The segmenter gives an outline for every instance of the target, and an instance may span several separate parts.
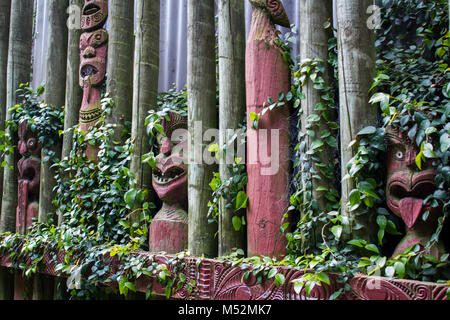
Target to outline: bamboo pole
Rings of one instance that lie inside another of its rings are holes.
[[[302,61],[309,59],[320,58],[325,61],[323,77],[325,81],[324,85],[330,86],[332,71],[326,62],[328,59],[328,41],[332,35],[331,29],[325,29],[324,25],[328,20],[332,22],[332,1],[328,0],[317,0],[313,1],[301,0],[300,7],[300,26],[299,30],[300,38],[300,56]],[[314,88],[315,85],[309,78],[301,90],[306,95],[301,104],[303,112],[301,116],[301,131],[305,134],[306,150],[311,149],[311,145],[314,140],[321,136],[321,131],[328,126],[322,116],[317,126],[312,126],[306,119],[312,114],[316,114],[316,106],[322,102],[321,91]],[[317,202],[319,212],[326,211],[326,199],[323,191],[317,191],[318,186],[325,187],[329,190],[333,187],[333,182],[328,179],[320,172],[320,168],[313,164],[312,168],[321,178],[320,180],[316,179],[311,179],[311,184],[312,198]],[[334,162],[334,155],[331,147],[325,143],[320,153],[315,155],[320,157],[322,164],[329,165]],[[309,241],[311,245],[321,238],[321,226],[318,225]],[[306,183],[306,175],[311,176],[311,168],[302,168],[303,175],[302,177],[304,186]],[[334,113],[328,110],[329,122],[334,118]],[[309,129],[316,134],[312,137],[306,134]]]
[[[9,38],[10,16],[10,0],[0,0],[0,131],[5,131],[6,106],[7,84],[7,69],[8,47]],[[0,268],[0,300],[8,299],[12,295],[11,278],[6,268]],[[3,194],[3,175],[4,173],[3,168],[0,168],[0,194]],[[3,162],[3,157],[0,157],[0,162]],[[0,202],[0,213],[1,211],[1,200]]]
[[[342,178],[347,174],[346,165],[356,152],[349,145],[356,137],[357,133],[365,127],[370,125],[374,126],[377,122],[377,109],[369,104],[369,90],[372,83],[375,70],[374,30],[369,29],[367,22],[367,8],[372,4],[372,0],[337,0],[338,41],[340,116],[341,160],[341,166]],[[367,228],[361,228],[362,232],[353,232],[353,236],[360,236],[367,239],[372,232],[368,227],[369,222],[366,215],[358,217],[349,211],[347,204],[349,200],[349,194],[355,186],[350,179],[342,181],[341,211],[343,215],[348,216],[350,221],[350,228],[358,223],[363,225]]]
[[[217,127],[216,96],[215,34],[214,11],[214,0],[188,0],[188,60],[187,64],[188,104],[188,122],[190,137],[188,186],[188,200],[189,204],[188,211],[189,218],[188,247],[191,254],[198,256],[204,255],[210,257],[217,255],[217,241],[214,237],[217,225],[209,224],[207,219],[208,205],[211,195],[209,184],[216,166],[203,163],[203,133],[208,129]]]
[[[62,107],[65,103],[65,89],[67,69],[67,40],[66,11],[69,4],[69,0],[51,0],[48,2],[49,10],[49,30],[47,51],[46,58],[46,78],[45,101],[48,105],[52,105]],[[55,208],[52,203],[55,195],[53,189],[56,185],[55,175],[56,175],[55,169],[50,168],[54,163],[54,159],[61,157],[62,145],[59,143],[48,150],[42,147],[41,156],[41,177],[39,197],[39,222],[47,223],[47,217],[49,213],[55,212]],[[48,162],[44,161],[49,151],[56,154]]]
[[[73,146],[73,132],[69,130],[79,123],[79,110],[81,105],[83,92],[82,91],[79,84],[79,75],[80,55],[79,42],[82,31],[79,24],[81,9],[83,4],[83,0],[70,0],[71,9],[69,11],[72,19],[68,33],[67,56],[66,92],[65,97],[65,106],[64,129],[62,152],[61,158],[63,159],[68,158]],[[60,216],[59,222],[61,222],[61,218]]]
[[[116,138],[120,139],[123,126],[127,121],[131,121],[132,117],[133,76],[134,37],[134,0],[126,1],[109,1],[109,16],[108,21],[109,25],[108,36],[107,81],[107,91],[113,99],[115,104],[111,114],[106,118],[107,123],[117,125]]]
[[[132,135],[132,139],[134,146],[134,151],[131,160],[131,170],[135,176],[137,189],[145,189],[149,190],[149,196],[147,200],[153,200],[153,195],[151,182],[152,180],[152,171],[150,166],[142,163],[142,156],[150,151],[149,138],[146,132],[145,120],[150,110],[157,110],[157,104],[159,67],[160,0],[153,1],[137,0],[136,34],[134,68],[133,107]]]
[[[219,122],[220,136],[219,143],[222,148],[231,139],[227,135],[228,129],[237,130],[245,115],[246,102],[245,85],[245,42],[246,38],[245,29],[245,2],[241,0],[219,0],[218,4],[219,70]],[[229,208],[226,207],[228,201],[222,198],[219,205],[220,214],[219,219],[219,255],[222,256],[231,253],[232,249],[244,248],[245,244],[245,228],[242,227],[240,231],[236,231],[233,226],[232,221],[235,211],[233,207]],[[226,162],[228,153],[237,154],[234,151],[234,143],[226,149],[229,152],[222,155],[219,169],[222,182],[232,177],[232,174],[229,169],[230,164]]]
[[[12,112],[8,111],[18,102],[16,91],[21,83],[27,83],[30,79],[32,43],[33,9],[33,2],[28,0],[12,0],[11,7],[7,68],[6,120],[12,120]],[[0,232],[15,232],[18,181],[16,165],[18,160],[18,153],[16,150],[12,153],[7,155],[5,158],[7,165],[4,169],[4,173],[2,201],[0,220]],[[0,272],[0,299],[13,299],[13,284],[14,278],[8,270],[4,270]],[[9,128],[6,133],[10,136],[14,146],[17,145],[17,134]]]
[[[10,0],[0,0],[0,131],[5,131],[6,107],[7,81],[7,69],[8,47],[9,38],[10,16]],[[0,167],[0,194],[4,193],[3,192],[3,168]],[[3,158],[4,157],[0,156],[0,163],[3,163]],[[0,202],[0,213],[1,211],[1,200]]]

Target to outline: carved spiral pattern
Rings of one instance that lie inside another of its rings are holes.
[[[424,285],[418,285],[418,286],[414,288],[415,293],[414,298],[416,300],[426,300],[431,299],[431,295],[430,291],[428,287]]]
[[[283,13],[284,12],[284,8],[280,0],[267,0],[267,5],[270,10],[270,11],[273,16],[277,16]]]
[[[290,27],[290,22],[283,5],[281,1],[282,0],[267,0],[267,6],[274,22],[284,27]]]

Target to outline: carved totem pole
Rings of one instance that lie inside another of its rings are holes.
[[[32,219],[38,217],[39,208],[38,204],[39,198],[40,170],[41,162],[40,158],[41,152],[41,144],[28,127],[28,122],[24,121],[19,126],[18,134],[19,138],[18,147],[19,152],[22,157],[18,163],[19,180],[18,183],[18,204],[16,212],[16,232],[18,233],[25,234],[27,230],[32,224]]]
[[[289,205],[288,189],[290,168],[289,159],[289,121],[290,111],[288,107],[283,107],[268,112],[261,116],[259,121],[258,130],[252,128],[252,121],[247,120],[247,164],[248,180],[247,193],[249,197],[249,203],[247,211],[248,229],[248,255],[261,255],[281,257],[285,254],[286,239],[280,232],[281,221]],[[290,26],[288,17],[280,0],[250,0],[253,7],[252,21],[246,49],[246,77],[247,113],[250,117],[251,112],[261,113],[263,105],[269,97],[277,99],[281,91],[286,94],[290,89],[290,72],[288,64],[283,59],[282,49],[274,41],[280,32],[275,29],[276,24],[286,27]]]
[[[402,252],[408,247],[412,245],[419,244],[423,247],[428,243],[436,229],[438,223],[437,218],[442,214],[442,206],[434,208],[428,205],[424,205],[424,199],[431,194],[437,189],[434,179],[437,173],[433,161],[429,160],[422,165],[422,170],[418,170],[415,160],[419,152],[416,144],[407,137],[406,133],[402,133],[395,129],[389,129],[387,132],[388,143],[387,170],[387,182],[386,186],[387,204],[394,214],[400,217],[405,224],[406,235],[400,242],[395,249],[394,256]],[[444,245],[440,242],[431,249],[431,254],[436,257],[445,253]],[[428,216],[424,222],[423,215],[428,212]]]
[[[150,226],[149,237],[149,241],[150,251],[157,252],[163,251],[170,254],[181,252],[186,249],[188,244],[187,183],[187,174],[186,159],[182,152],[187,145],[187,118],[183,117],[178,113],[174,112],[169,112],[167,120],[166,116],[162,119],[163,135],[158,134],[159,153],[156,159],[156,167],[153,171],[152,185],[159,198],[162,200],[163,204],[161,209],[154,218]]]
[[[108,15],[108,0],[86,0],[82,9],[81,26],[83,32],[80,38],[80,64],[79,83],[83,90],[83,96],[79,119],[80,123],[80,128],[85,132],[99,120],[102,114],[101,105],[101,92],[100,88],[105,80],[106,71],[107,51],[108,33],[103,27]],[[96,159],[97,152],[95,147],[88,146],[86,152],[87,157],[92,160]]]
[[[26,234],[28,230],[33,224],[33,218],[38,218],[39,210],[40,171],[41,167],[41,144],[28,126],[28,122],[25,121],[19,124],[18,133],[19,140],[18,147],[19,154],[23,157],[17,162],[18,174],[18,191],[17,189],[18,204],[16,210],[16,232],[20,234]],[[26,298],[30,298],[32,293],[32,281],[27,280],[19,272],[15,272],[14,283],[14,300],[22,300]]]

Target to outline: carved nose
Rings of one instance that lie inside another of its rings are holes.
[[[165,155],[170,155],[172,147],[171,148],[171,144],[169,138],[165,137],[166,138],[163,138],[161,147],[160,152]]]
[[[84,51],[83,53],[83,57],[86,58],[91,58],[96,56],[96,52],[95,48],[91,47],[93,46],[88,46]]]
[[[24,156],[28,156],[28,152],[26,144],[27,143],[19,142],[19,154],[23,155]]]
[[[406,157],[406,165],[410,167],[416,166],[415,165],[415,160],[418,154],[416,150],[407,150]]]

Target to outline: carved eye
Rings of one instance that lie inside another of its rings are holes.
[[[395,153],[395,158],[398,160],[402,160],[404,156],[404,155],[403,151],[397,150]]]
[[[36,148],[37,144],[37,142],[35,138],[30,138],[27,142],[27,148],[32,151],[33,150]]]

